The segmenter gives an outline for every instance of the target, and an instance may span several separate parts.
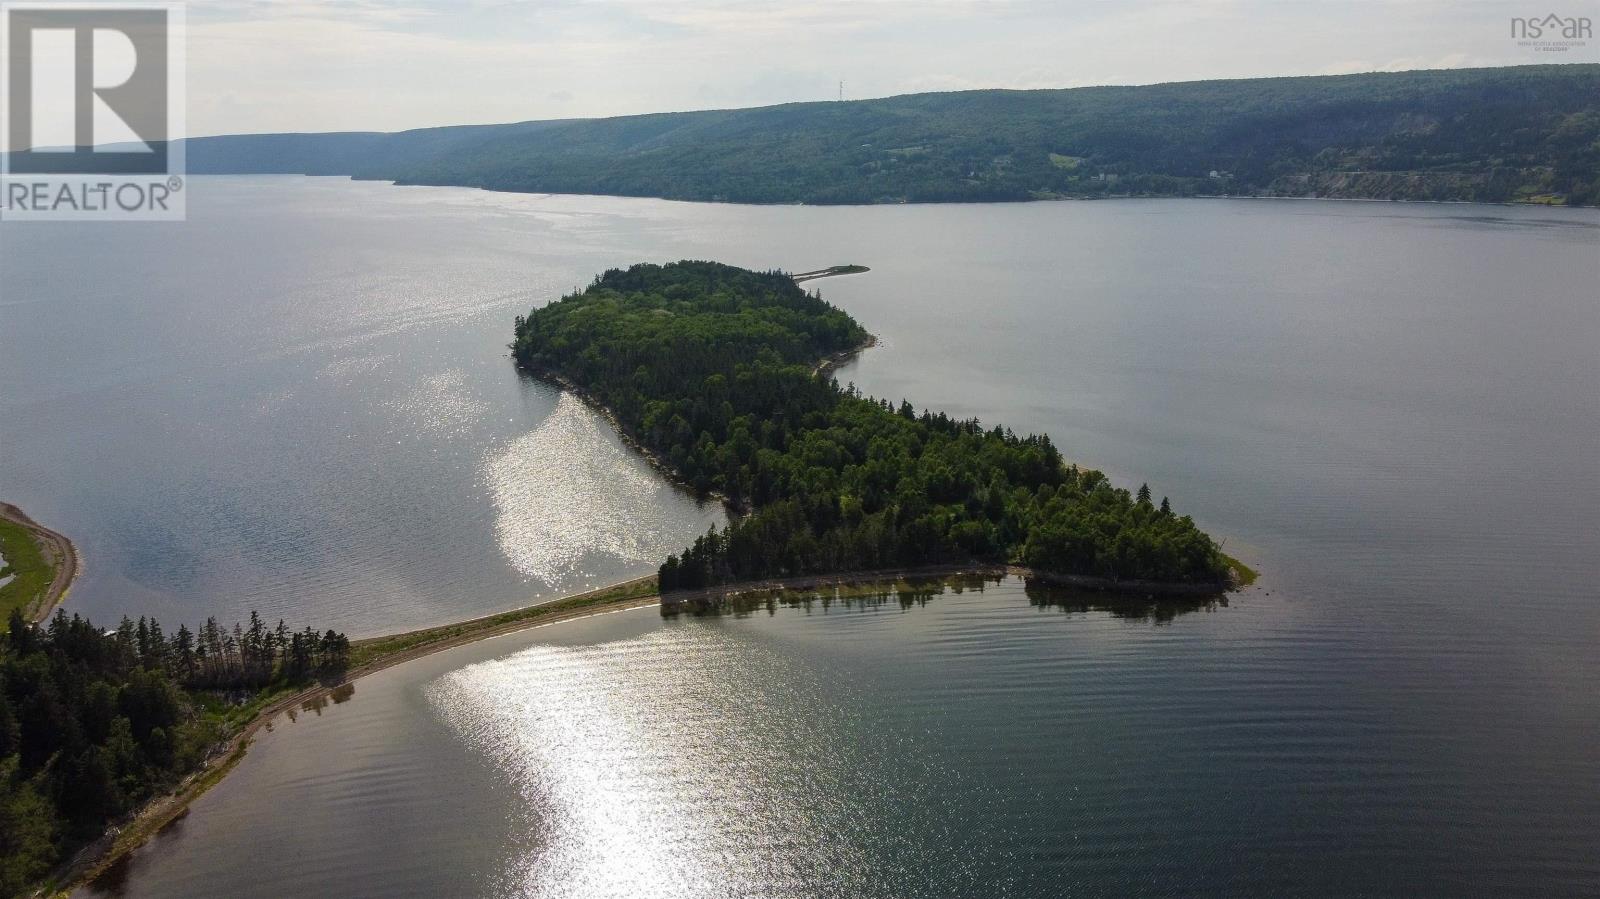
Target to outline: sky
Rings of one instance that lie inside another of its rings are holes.
[[[352,0],[193,0],[188,5],[188,134],[193,135],[270,131],[397,130],[414,127],[761,105],[837,98],[841,80],[846,99],[985,87],[1045,88],[1205,79],[1600,60],[1600,42],[1566,53],[1533,52],[1510,38],[1510,17],[1556,13],[1600,19],[1600,0],[1500,0],[1321,2],[1314,0],[1134,0],[1114,3],[1025,0],[790,0],[786,2],[679,2],[675,0],[454,0]]]

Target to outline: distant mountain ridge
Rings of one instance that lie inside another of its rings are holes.
[[[802,103],[756,108],[433,128],[391,133],[262,134],[187,140],[188,170],[200,174],[299,173],[512,191],[647,196],[684,200],[812,204],[1023,200],[1061,197],[1247,195],[1600,204],[1600,65],[1582,64],[1235,80],[1027,91],[989,90],[907,95],[876,100]]]

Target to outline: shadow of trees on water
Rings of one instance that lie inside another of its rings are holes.
[[[904,611],[925,606],[941,596],[985,591],[1008,581],[1022,580],[1023,593],[1030,605],[1042,611],[1057,611],[1070,614],[1105,613],[1128,621],[1165,625],[1186,614],[1228,607],[1226,594],[1162,596],[1091,590],[1054,585],[1035,578],[1020,578],[1010,575],[959,575],[825,586],[820,588],[747,591],[721,597],[688,600],[661,608],[662,617],[749,617],[764,612],[774,616],[780,608],[826,613],[836,608],[866,610],[898,607]]]

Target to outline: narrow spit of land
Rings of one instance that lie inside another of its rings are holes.
[[[63,895],[90,881],[184,813],[187,808],[242,760],[253,738],[280,715],[327,698],[360,679],[402,663],[486,639],[599,614],[657,606],[661,603],[655,576],[646,576],[553,601],[474,619],[356,641],[351,646],[351,667],[341,676],[294,692],[265,699],[258,710],[209,756],[205,764],[182,781],[173,791],[148,803],[133,818],[84,849],[55,880]],[[811,589],[855,583],[893,581],[908,577],[931,577],[992,572],[971,567],[949,567],[937,569],[888,571],[839,576],[795,578],[744,585],[748,590]],[[718,596],[732,593],[731,586],[719,589]]]
[[[44,621],[64,598],[81,567],[80,558],[72,541],[64,535],[38,523],[13,504],[0,502],[0,553],[4,558],[4,567],[12,577],[0,590],[0,621],[15,609],[21,609],[25,618],[36,623]]]
[[[340,677],[273,699],[263,706],[198,769],[169,794],[152,802],[121,828],[80,855],[60,881],[67,891],[91,880],[175,819],[240,761],[259,731],[286,712],[316,703],[366,677],[399,664],[472,643],[535,628],[606,613],[707,600],[728,600],[740,594],[788,590],[817,590],[934,579],[995,578],[1006,575],[1041,578],[1051,583],[1143,595],[1146,591],[1169,592],[1172,585],[1096,582],[1037,572],[1022,566],[992,565],[944,565],[782,578],[723,585],[704,591],[681,591],[661,597],[655,576],[642,577],[557,600],[474,619],[356,641],[352,645],[351,668]],[[1238,585],[1252,582],[1256,573],[1232,559]],[[1199,593],[1195,585],[1179,585],[1182,593]]]
[[[791,275],[792,279],[797,283],[829,277],[844,275],[864,273],[870,271],[869,267],[856,264],[849,264],[829,267],[825,269],[799,273]]]
[[[209,757],[204,765],[170,793],[149,803],[129,822],[80,855],[60,882],[75,885],[90,879],[164,827],[240,761],[256,733],[282,713],[348,689],[356,680],[394,665],[470,643],[531,628],[607,612],[701,601],[718,602],[738,594],[782,590],[813,590],[942,578],[1020,576],[1060,585],[1140,595],[1177,594],[1214,594],[1253,581],[1255,573],[1213,547],[1219,578],[1148,580],[1126,572],[1110,577],[999,563],[931,564],[807,574],[788,577],[760,577],[757,571],[736,582],[706,584],[700,589],[676,589],[661,597],[659,577],[648,576],[550,602],[456,623],[356,641],[351,647],[349,668],[339,676],[295,692],[259,697],[255,708],[241,710],[249,716]],[[845,317],[848,329],[828,346],[808,373],[800,368],[805,385],[871,343],[871,336]],[[632,434],[625,421],[588,389],[551,367],[530,366],[581,395],[608,415],[621,433]],[[866,266],[847,265],[790,276],[794,282],[866,271]],[[708,263],[680,263],[687,273],[720,277],[736,271]],[[649,279],[659,270],[649,266],[607,273],[610,280]],[[837,401],[869,405],[873,417],[893,416],[888,408],[839,393]],[[1015,438],[981,435],[974,424],[966,439],[1015,443]],[[1105,487],[1101,495],[1127,507],[1132,501],[1125,491],[1115,496]],[[1139,500],[1146,519],[1157,515],[1146,497]],[[519,339],[525,336],[527,321],[518,317]],[[647,440],[639,439],[636,447],[650,456]],[[933,427],[925,412],[922,428]],[[1169,518],[1163,503],[1161,522]]]
[[[95,878],[185,812],[187,808],[242,760],[250,744],[260,730],[285,713],[322,700],[362,678],[404,662],[466,644],[525,629],[606,612],[657,605],[654,576],[648,576],[551,602],[475,619],[420,630],[365,639],[351,644],[351,667],[340,676],[291,693],[266,698],[257,711],[207,757],[206,763],[182,781],[173,791],[150,802],[131,819],[82,851],[56,879],[64,895]]]

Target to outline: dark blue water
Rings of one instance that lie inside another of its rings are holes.
[[[0,487],[55,527],[87,536],[90,577],[71,602],[99,617],[158,603],[202,613],[277,596],[286,617],[325,616],[364,633],[517,604],[554,586],[633,572],[656,545],[702,528],[707,515],[615,456],[559,448],[615,446],[546,390],[508,376],[503,346],[512,316],[616,264],[693,257],[799,270],[859,261],[874,271],[817,285],[883,340],[841,375],[871,393],[1051,434],[1068,455],[1166,495],[1264,573],[1261,586],[1214,608],[1141,617],[1088,606],[1039,608],[1016,583],[913,603],[665,622],[642,612],[480,645],[363,680],[353,700],[279,729],[168,838],[139,856],[124,885],[132,893],[594,895],[1592,895],[1600,891],[1600,655],[1600,356],[1600,212],[1366,203],[1171,201],[822,209],[735,207],[263,179],[220,182],[182,230],[2,231],[5,436]],[[87,240],[103,260],[58,289],[48,264]],[[262,844],[294,860],[266,881],[238,860]],[[621,543],[637,510],[665,508],[649,542]],[[329,365],[348,387],[311,388]],[[592,553],[563,550],[567,522]],[[609,459],[580,480],[559,467]],[[353,348],[328,340],[358,320]]]

